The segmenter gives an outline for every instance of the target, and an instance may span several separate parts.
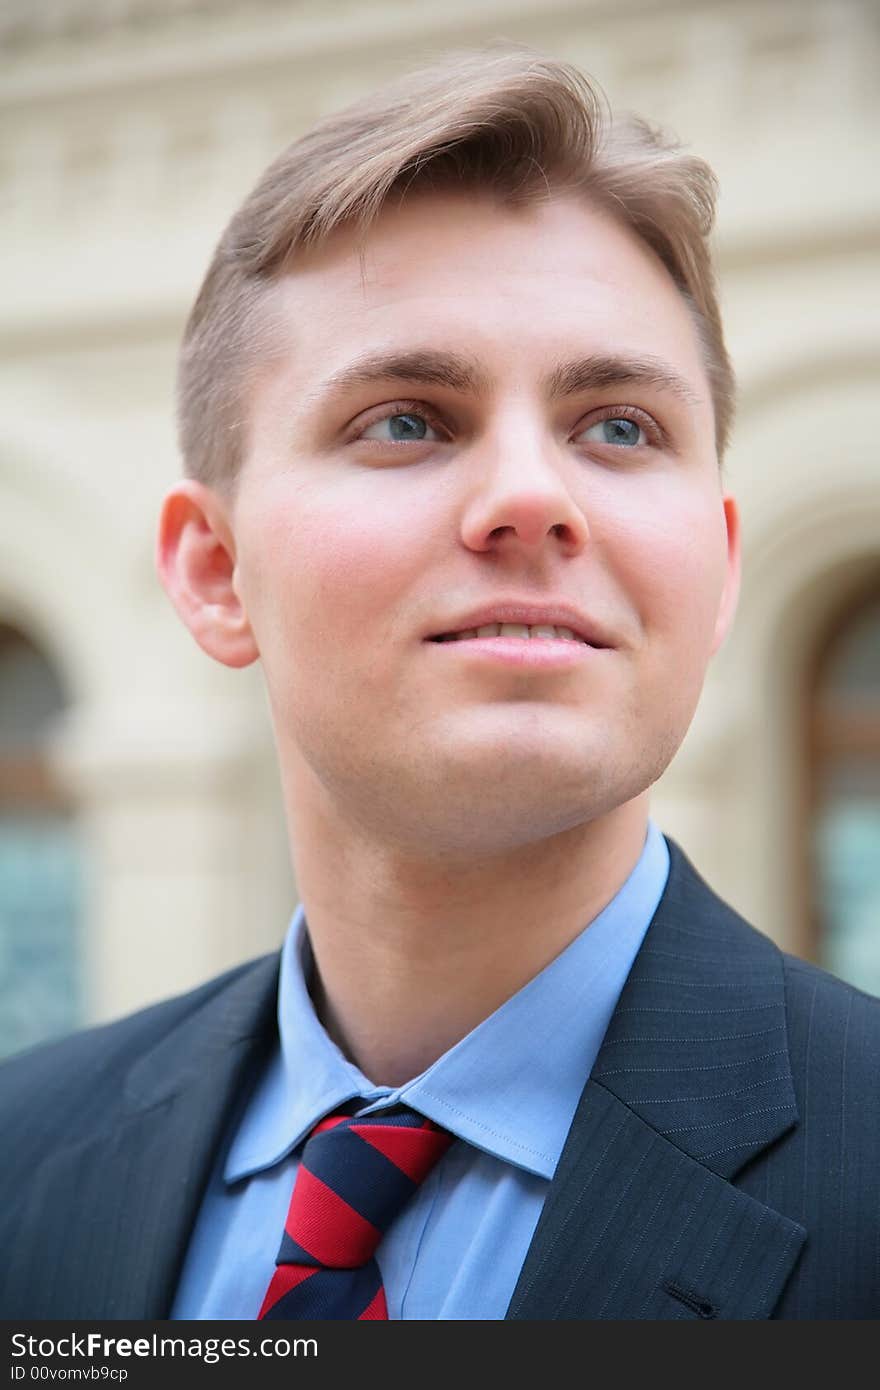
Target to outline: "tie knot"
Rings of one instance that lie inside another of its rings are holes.
[[[317,1124],[305,1144],[292,1196],[278,1261],[349,1269],[364,1264],[371,1257],[385,1230],[452,1142],[454,1136],[404,1106],[364,1116],[332,1115]]]

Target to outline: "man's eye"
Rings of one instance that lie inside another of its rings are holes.
[[[441,436],[424,415],[415,411],[394,412],[378,420],[375,420],[360,433],[359,438],[376,440],[382,442],[419,442],[424,441],[435,442],[440,440]]]
[[[587,439],[591,442],[629,447],[635,447],[649,442],[643,428],[634,420],[624,417],[614,416],[594,423],[581,432],[578,437]]]

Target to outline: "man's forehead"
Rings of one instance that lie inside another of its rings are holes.
[[[633,235],[581,203],[527,209],[533,220],[482,201],[470,220],[461,197],[449,201],[431,196],[381,215],[365,237],[341,228],[274,285],[269,312],[275,322],[280,352],[308,398],[333,398],[380,380],[412,380],[484,397],[509,377],[516,360],[523,362],[529,378],[549,399],[591,386],[638,381],[667,390],[692,407],[707,402],[708,390],[697,331],[689,308],[659,258]],[[584,217],[594,235],[584,239]]]
[[[452,301],[458,293],[465,299],[478,289],[481,295],[571,295],[572,286],[586,296],[603,292],[675,303],[677,288],[660,258],[631,228],[579,195],[561,195],[511,208],[486,195],[420,193],[396,205],[383,207],[366,230],[344,224],[331,231],[318,245],[298,250],[289,271],[276,283],[280,297],[292,309],[343,300],[346,313],[365,318],[397,300],[429,300],[436,294]]]

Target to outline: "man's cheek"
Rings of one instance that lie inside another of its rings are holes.
[[[714,535],[713,519],[700,512],[680,514],[674,525],[653,528],[641,547],[641,578],[639,587],[655,615],[668,627],[684,627],[703,609],[709,609],[722,571]]]
[[[374,520],[365,518],[360,513],[335,511],[319,512],[301,520],[299,526],[299,541],[306,557],[317,594],[333,595],[362,588],[364,583],[375,582],[394,567],[394,551],[387,528],[377,526]]]

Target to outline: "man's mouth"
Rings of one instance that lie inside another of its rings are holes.
[[[440,634],[429,639],[435,642],[450,642],[471,640],[479,638],[511,637],[535,641],[558,640],[577,643],[589,646],[593,645],[573,632],[570,628],[548,624],[529,625],[514,623],[492,623],[483,625],[477,628]]]

